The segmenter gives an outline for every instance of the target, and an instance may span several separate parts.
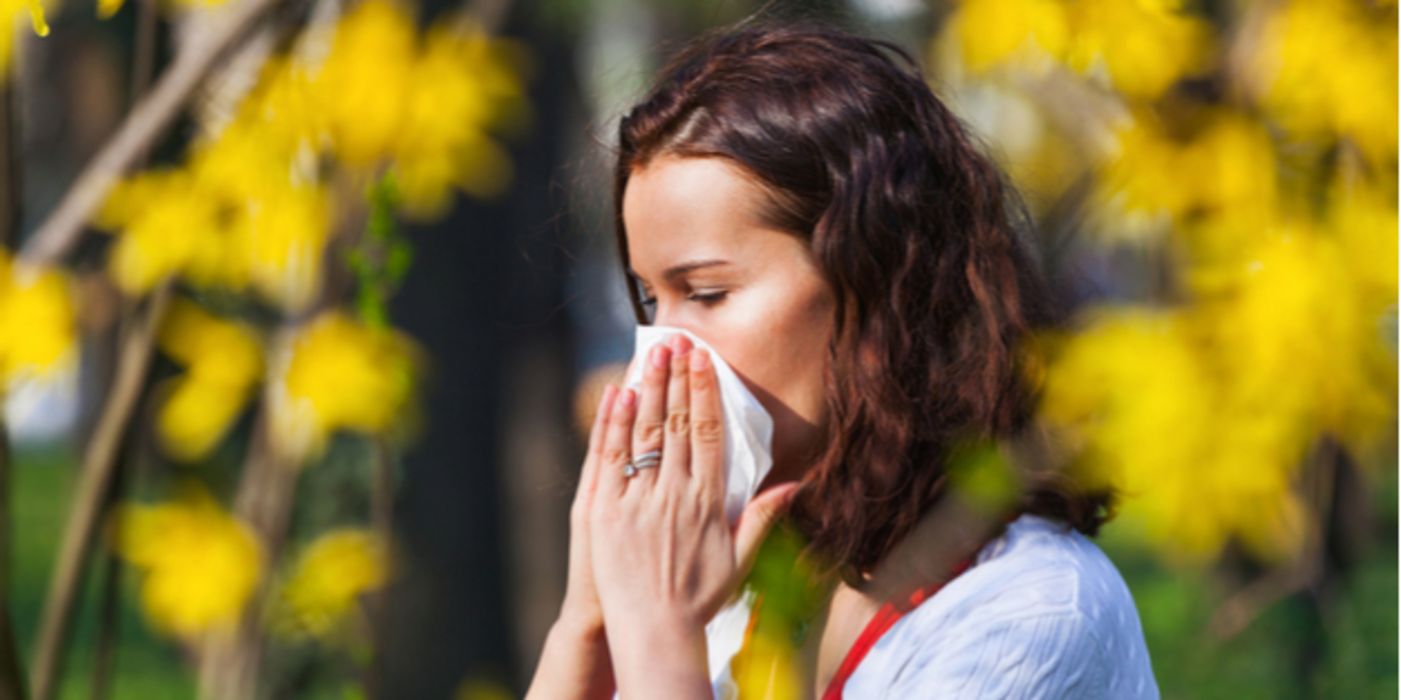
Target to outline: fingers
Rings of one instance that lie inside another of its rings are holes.
[[[610,412],[615,402],[617,391],[615,385],[607,384],[602,392],[589,435],[587,450],[580,476],[575,502],[582,508],[586,508],[596,488],[606,429]]]
[[[623,475],[623,468],[630,458],[632,428],[637,410],[637,395],[633,388],[624,388],[619,391],[607,421],[603,449],[599,462],[599,468],[604,471],[600,476],[596,493],[605,493],[616,498],[623,493],[626,479]]]
[[[740,578],[747,574],[769,529],[787,509],[796,493],[799,485],[795,480],[774,486],[756,496],[745,508],[736,527],[735,542],[737,573]]]
[[[687,363],[692,352],[692,343],[686,336],[672,337],[672,358],[666,393],[666,412],[663,450],[663,460],[660,478],[678,481],[686,479],[690,473],[690,433],[691,409],[689,399]]]
[[[717,377],[708,353],[701,348],[692,353],[688,372],[683,373],[689,380],[690,404],[693,413],[690,440],[691,459],[696,468],[694,476],[700,491],[706,497],[723,498],[725,486],[724,455],[725,449],[722,407]]]
[[[637,419],[633,427],[631,438],[631,455],[635,458],[649,452],[663,449],[663,432],[665,419],[667,384],[671,358],[671,349],[663,343],[658,343],[651,348],[647,355],[639,399]],[[657,478],[657,468],[648,468],[638,472],[630,481],[635,481],[640,486],[650,486]]]

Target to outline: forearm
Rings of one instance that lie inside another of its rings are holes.
[[[540,660],[526,696],[527,700],[553,700],[567,698],[593,699],[598,698],[610,698],[614,689],[614,677],[607,643],[602,629],[586,628],[561,617],[552,627],[547,636]]]
[[[703,627],[655,619],[635,619],[630,625],[610,625],[608,632],[609,646],[613,650],[613,666],[616,676],[621,700],[664,697],[681,699],[710,700],[713,696],[708,672],[707,651]]]

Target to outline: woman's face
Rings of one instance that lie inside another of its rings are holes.
[[[661,156],[632,172],[624,194],[623,211],[632,274],[643,287],[654,324],[684,328],[708,342],[726,361],[774,418],[774,469],[766,484],[800,477],[816,455],[826,423],[823,377],[827,343],[832,329],[834,299],[805,242],[793,234],[764,227],[759,218],[761,192],[736,165],[722,158],[684,158]]]

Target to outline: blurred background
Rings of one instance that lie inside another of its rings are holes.
[[[612,237],[610,154],[617,123],[668,54],[702,31],[746,18],[822,20],[899,44],[922,62],[932,86],[1011,174],[1037,224],[1033,240],[1056,284],[1078,308],[1074,329],[1044,341],[1045,419],[1062,430],[1082,478],[1111,480],[1128,494],[1099,538],[1136,598],[1160,688],[1166,698],[1394,697],[1397,693],[1397,6],[1385,0],[829,0],[762,4],[737,0],[478,0],[470,3],[319,0],[24,0],[3,5],[16,30],[0,46],[6,71],[0,133],[0,374],[6,390],[0,558],[0,697],[73,698],[299,697],[494,698],[522,696],[564,591],[568,507],[596,394],[630,357],[633,321]]]

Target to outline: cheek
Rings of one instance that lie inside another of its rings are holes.
[[[745,339],[734,349],[742,364],[734,365],[749,386],[774,416],[787,416],[786,420],[819,425],[823,423],[825,407],[825,367],[828,341],[831,330],[831,303],[820,289],[799,293],[801,286],[793,285],[784,290],[785,294],[775,299],[782,301],[755,312],[753,324],[738,336]]]

